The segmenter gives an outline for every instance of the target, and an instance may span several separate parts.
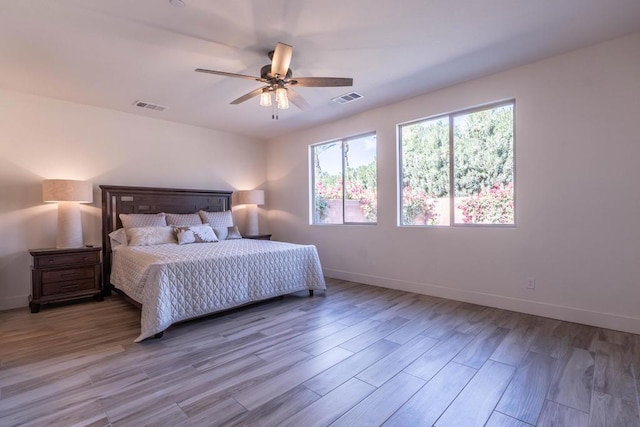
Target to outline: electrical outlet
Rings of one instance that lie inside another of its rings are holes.
[[[528,277],[527,279],[526,288],[529,289],[535,289],[535,278],[533,277]]]

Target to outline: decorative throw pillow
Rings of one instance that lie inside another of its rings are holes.
[[[228,231],[226,239],[228,240],[237,239],[242,239],[242,235],[239,231],[237,226],[230,226],[232,227],[228,227]]]
[[[120,228],[108,234],[109,235],[111,248],[113,250],[121,246],[127,246],[128,244],[127,240],[127,236],[124,228]]]
[[[149,227],[138,227],[130,228],[126,230],[129,246],[141,246],[154,245],[168,243],[176,243],[176,238],[172,226],[158,227],[151,226]]]
[[[237,226],[231,226],[229,227],[219,227],[213,228],[214,232],[216,235],[219,241],[236,239],[240,239],[243,237],[239,231]]]
[[[127,229],[137,227],[164,227],[168,225],[164,213],[160,213],[156,214],[118,214],[124,228]]]
[[[201,218],[203,224],[209,224],[212,228],[227,227],[233,226],[234,224],[231,210],[216,212],[201,211],[198,212]]]
[[[227,239],[228,231],[228,227],[216,227],[212,229],[214,230],[214,232],[216,235],[219,241],[222,241]]]
[[[203,223],[200,216],[198,213],[185,214],[181,214],[165,213],[167,225],[180,226],[191,226],[204,224]]]
[[[193,243],[200,243],[217,242],[218,240],[214,231],[208,224],[202,224],[198,225],[183,227],[176,227],[175,229],[179,245]]]

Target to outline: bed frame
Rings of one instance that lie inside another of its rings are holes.
[[[119,217],[119,213],[145,213],[150,214],[164,212],[179,213],[193,213],[201,210],[210,211],[223,211],[231,209],[231,191],[177,189],[165,188],[100,185],[102,192],[102,235],[103,295],[108,296],[114,288],[110,283],[111,261],[111,250],[109,233],[123,226]]]

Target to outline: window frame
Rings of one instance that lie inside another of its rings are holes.
[[[414,227],[444,228],[457,227],[486,228],[516,228],[517,223],[516,184],[516,98],[510,98],[496,101],[450,112],[438,114],[396,124],[397,152],[397,165],[398,169],[397,180],[397,227]],[[471,114],[476,112],[494,109],[509,105],[512,106],[513,122],[512,150],[513,156],[513,177],[512,181],[513,187],[513,223],[505,224],[471,223],[455,223],[455,206],[454,153],[455,149],[454,132],[454,119],[458,116]],[[409,125],[432,120],[437,120],[447,118],[449,130],[449,166],[448,170],[449,178],[449,224],[403,224],[402,212],[403,208],[403,170],[402,127]]]
[[[312,144],[309,145],[309,172],[310,176],[309,199],[309,225],[318,226],[334,226],[353,225],[357,226],[361,225],[368,226],[378,224],[376,212],[376,222],[361,222],[345,221],[346,203],[346,199],[345,195],[346,189],[346,166],[344,152],[344,142],[369,137],[375,137],[376,143],[376,153],[375,157],[376,171],[376,206],[378,201],[378,196],[377,192],[378,186],[378,156],[377,133],[375,130],[344,137]],[[324,145],[340,142],[341,149],[342,179],[342,223],[315,223],[316,214],[316,200],[315,193],[316,189],[315,164],[315,148]]]

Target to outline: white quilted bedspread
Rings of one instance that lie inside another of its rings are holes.
[[[169,244],[150,246],[123,247],[114,251],[111,275],[111,283],[142,304],[141,333],[136,343],[166,329],[173,323],[244,304],[302,290],[322,290],[326,288],[318,255],[315,246],[261,240],[239,239],[219,242],[183,245]]]

